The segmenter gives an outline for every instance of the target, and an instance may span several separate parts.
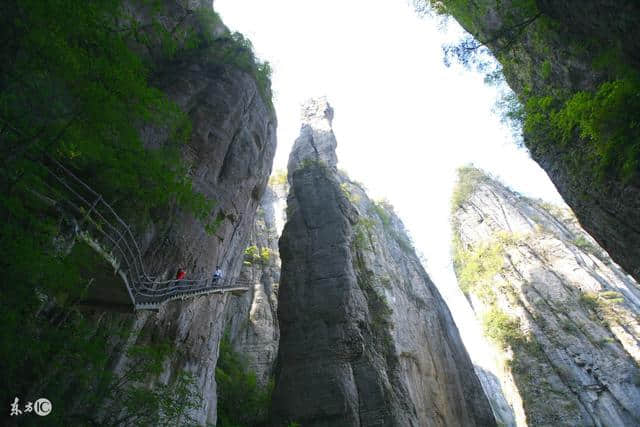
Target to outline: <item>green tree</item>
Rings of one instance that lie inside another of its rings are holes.
[[[0,264],[5,279],[0,287],[1,402],[5,403],[17,395],[26,398],[37,392],[52,399],[56,413],[48,418],[55,425],[72,416],[79,425],[97,422],[86,415],[95,407],[115,414],[111,422],[126,413],[124,424],[157,425],[166,421],[170,426],[182,410],[188,410],[192,402],[185,396],[192,381],[186,376],[175,379],[170,386],[152,381],[161,359],[148,353],[132,355],[139,365],[125,379],[110,376],[109,343],[129,328],[112,328],[108,321],[79,309],[77,303],[94,280],[103,260],[85,244],[65,245],[69,225],[60,211],[65,194],[46,169],[55,161],[62,164],[100,193],[137,232],[176,203],[204,223],[211,233],[226,218],[222,210],[212,219],[213,203],[194,190],[180,155],[181,146],[191,136],[188,116],[153,85],[158,69],[169,62],[194,55],[240,68],[255,78],[262,95],[270,102],[270,66],[256,59],[247,40],[236,34],[214,38],[212,29],[220,23],[213,10],[190,11],[177,2],[171,13],[176,22],[166,22],[161,0],[128,1],[126,10],[122,0],[8,0],[0,17],[0,163]],[[140,135],[153,135],[151,142]]]
[[[440,1],[426,0],[414,0],[415,8],[422,13],[432,11],[439,15],[446,16],[453,16],[468,31],[485,36],[480,40],[467,33],[457,43],[443,45],[444,61],[447,66],[456,61],[467,67],[473,67],[482,72],[490,71],[497,72],[492,59],[493,55],[499,58],[504,54],[512,50],[522,39],[527,30],[538,20],[543,16],[539,10],[534,0],[514,0],[506,6],[498,2],[495,7],[500,8],[500,17],[502,21],[500,25],[490,31],[478,28],[478,22],[490,13],[488,4],[481,2],[471,2],[463,0],[444,0]]]
[[[544,14],[534,0],[515,0],[507,3],[495,2],[470,2],[462,0],[416,0],[418,10],[430,9],[439,14],[454,17],[469,33],[457,43],[444,47],[446,64],[455,61],[487,73],[486,80],[490,82],[503,82],[502,71],[509,75],[518,93],[517,98],[508,90],[498,106],[504,120],[517,132],[524,131],[528,147],[534,155],[545,155],[550,147],[557,151],[556,145],[563,145],[576,153],[569,163],[576,173],[588,168],[593,170],[592,176],[602,181],[613,180],[628,184],[636,181],[640,175],[640,133],[639,102],[640,74],[619,46],[610,39],[600,35],[586,36],[576,34],[560,21]],[[568,63],[585,61],[591,60],[592,75],[587,79],[593,81],[589,88],[571,88],[562,77]],[[525,66],[523,59],[533,60],[531,66]],[[565,47],[554,53],[554,46]],[[566,63],[558,62],[564,57]]]
[[[579,91],[571,95],[555,94],[544,96],[531,96],[525,106],[524,127],[526,131],[544,141],[551,138],[554,144],[570,145],[578,135],[588,144],[589,158],[594,161],[596,175],[602,178],[606,176],[614,176],[626,181],[631,181],[640,175],[640,99],[640,72],[627,72],[623,77],[602,83],[595,91]],[[540,152],[545,150],[543,143],[533,147]]]
[[[188,138],[190,126],[187,116],[160,91],[151,85],[152,65],[131,48],[154,34],[166,38],[167,30],[155,24],[143,28],[124,12],[119,0],[50,0],[9,0],[0,18],[0,133],[0,262],[4,278],[0,291],[0,338],[2,381],[2,402],[6,402],[10,394],[24,395],[35,388],[62,399],[67,392],[77,394],[91,385],[82,382],[76,389],[69,389],[70,378],[91,366],[103,366],[98,358],[110,336],[95,328],[90,317],[78,310],[75,304],[91,281],[91,269],[101,261],[89,248],[78,245],[69,253],[57,243],[67,234],[55,199],[63,196],[46,167],[53,159],[65,165],[103,195],[131,224],[143,224],[154,211],[176,201],[203,221],[209,215],[213,203],[194,191],[179,158],[180,145]],[[151,149],[144,146],[140,131],[152,128],[162,136],[159,146]]]
[[[176,199],[202,219],[208,215],[210,206],[203,197],[194,192],[179,159],[179,147],[189,136],[190,125],[187,116],[160,91],[149,84],[150,65],[129,47],[150,30],[134,26],[122,28],[121,22],[131,22],[120,8],[120,2],[115,0],[100,0],[87,3],[80,0],[54,0],[46,2],[31,0],[13,0],[2,17],[0,37],[6,41],[0,49],[0,56],[4,64],[0,74],[0,147],[3,161],[2,182],[16,193],[21,190],[44,191],[38,181],[49,179],[41,166],[47,157],[52,157],[69,166],[118,207],[134,212],[140,217],[155,207]],[[140,130],[150,126],[158,128],[166,137],[161,146],[152,150],[144,148]]]
[[[157,381],[156,377],[162,373],[164,363],[174,350],[166,343],[151,345],[138,345],[127,350],[128,362],[121,375],[114,375],[109,371],[103,371],[99,376],[101,381],[95,389],[96,407],[104,406],[103,410],[95,415],[95,423],[104,426],[159,426],[196,425],[196,421],[189,415],[189,411],[196,409],[201,405],[201,397],[195,390],[196,385],[194,376],[186,372],[180,372],[168,383]],[[92,413],[88,406],[78,411],[82,418]]]
[[[229,338],[226,333],[220,343],[219,356],[216,369],[216,381],[218,388],[218,425],[222,427],[246,427],[264,425],[269,417],[269,412],[273,382],[271,381],[264,387],[258,383],[255,373],[250,371],[246,359],[233,350]]]

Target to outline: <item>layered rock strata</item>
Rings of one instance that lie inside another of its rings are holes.
[[[314,99],[304,107],[301,135],[296,141],[289,162],[288,220],[279,244],[282,261],[278,313],[281,334],[273,402],[274,424],[279,425],[294,421],[306,426],[369,426],[373,425],[434,426],[452,425],[479,426],[496,425],[488,403],[447,308],[419,261],[401,222],[387,204],[371,202],[362,187],[336,171],[335,141],[331,126],[332,110],[325,99]]]
[[[495,373],[516,414],[524,414],[517,424],[535,426],[624,426],[640,424],[640,286],[616,265],[588,234],[583,231],[571,211],[520,196],[475,168],[465,168],[461,172],[456,198],[458,205],[453,215],[456,255],[455,262],[458,278],[487,334],[496,344],[496,350],[502,354],[503,369]]]

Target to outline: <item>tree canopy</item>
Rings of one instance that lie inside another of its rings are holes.
[[[61,402],[65,396],[90,389],[91,378],[84,382],[83,372],[95,372],[107,367],[104,354],[109,334],[96,331],[91,319],[73,306],[88,285],[88,272],[101,261],[90,249],[77,245],[72,251],[62,250],[56,243],[64,233],[64,224],[52,203],[60,194],[46,168],[47,161],[54,159],[69,168],[114,205],[125,219],[135,225],[145,223],[154,210],[176,202],[203,221],[210,215],[213,202],[194,191],[180,157],[180,146],[189,138],[190,124],[187,115],[162,92],[152,85],[153,64],[135,51],[155,34],[161,41],[171,35],[154,19],[151,25],[143,27],[124,11],[119,0],[8,0],[0,17],[0,150],[0,216],[0,263],[4,278],[0,291],[0,338],[3,403],[15,395],[25,397],[36,389],[56,398],[56,412],[64,415],[78,403],[70,399],[64,406]],[[154,128],[161,139],[152,148],[146,147],[141,136],[143,129]],[[159,11],[158,2],[145,1],[151,15]],[[175,49],[167,49],[167,55],[175,54]]]

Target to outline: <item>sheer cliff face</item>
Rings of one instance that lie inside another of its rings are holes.
[[[282,268],[279,295],[279,316],[281,335],[273,403],[274,422],[279,423],[295,421],[307,426],[334,426],[400,425],[407,426],[456,425],[495,425],[489,406],[446,306],[418,260],[399,220],[387,205],[372,203],[361,187],[336,170],[335,141],[330,125],[332,110],[323,98],[308,103],[304,111],[301,135],[295,143],[289,164],[288,220],[280,241]]]
[[[187,165],[195,188],[217,203],[208,220],[221,223],[214,235],[207,234],[202,224],[189,216],[181,214],[179,205],[173,212],[167,212],[162,222],[146,234],[146,262],[154,271],[172,275],[179,264],[185,268],[192,279],[211,272],[219,264],[228,277],[237,276],[242,263],[238,256],[245,248],[258,206],[267,186],[276,146],[276,120],[274,112],[264,100],[255,81],[249,74],[234,66],[208,61],[206,51],[200,55],[196,52],[159,67],[156,76],[157,85],[188,114],[192,122],[192,139],[182,150],[182,156]],[[146,136],[152,145],[161,135],[151,134]]]
[[[230,337],[235,351],[247,357],[249,369],[255,373],[260,384],[265,386],[272,377],[278,350],[279,332],[277,316],[278,291],[280,272],[280,263],[276,217],[280,213],[276,208],[281,200],[282,185],[270,185],[262,199],[250,234],[249,245],[245,251],[243,265],[239,278],[240,281],[249,283],[253,290],[232,300],[227,311],[230,317],[229,326]]]
[[[468,3],[464,13],[454,13],[461,24],[480,41],[486,42],[501,63],[506,80],[524,104],[531,97],[547,96],[556,97],[579,91],[594,91],[602,82],[615,80],[617,68],[629,67],[637,72],[640,68],[639,50],[640,28],[637,24],[640,13],[640,6],[637,2],[608,0],[568,1],[538,0],[534,2],[518,0],[482,0]],[[533,157],[545,170],[584,227],[625,270],[640,281],[640,174],[636,172],[634,177],[625,182],[610,167],[603,179],[597,172],[598,147],[592,141],[576,132],[568,143],[562,143],[549,132],[537,132],[525,129],[524,140]],[[608,132],[612,134],[630,124],[617,122]],[[625,153],[630,157],[637,140],[628,142]],[[517,26],[537,16],[530,24]],[[515,40],[508,49],[506,39]]]
[[[231,284],[237,279],[243,264],[243,255],[254,227],[255,215],[266,188],[276,146],[276,120],[273,112],[261,96],[255,81],[249,74],[231,65],[217,64],[207,60],[206,53],[193,52],[170,63],[159,64],[155,78],[157,85],[188,113],[193,125],[192,138],[182,151],[196,189],[217,202],[210,218],[220,220],[220,226],[213,235],[207,233],[203,225],[192,217],[181,212],[179,207],[161,214],[162,219],[149,228],[141,238],[146,266],[149,271],[162,277],[173,278],[178,267],[185,267],[188,280],[211,276],[216,265],[220,265],[225,273],[223,284]],[[243,338],[247,345],[264,343],[274,354],[278,328],[262,332],[261,325],[276,321],[270,316],[275,308],[265,288],[272,279],[259,277],[256,271],[253,290],[240,297],[227,294],[205,296],[167,303],[157,313],[137,312],[132,342],[153,342],[164,340],[174,343],[179,352],[167,364],[161,379],[169,382],[182,369],[192,372],[197,382],[197,391],[203,398],[203,405],[193,416],[201,424],[216,423],[216,394],[215,369],[218,356],[218,344],[228,323],[236,325],[242,317],[246,323],[253,306],[260,311],[253,319],[265,315],[263,319],[244,331],[248,337],[250,329],[256,336]],[[223,31],[198,27],[194,12],[200,2],[167,2],[167,16],[163,23],[171,25],[181,22],[179,29]],[[144,136],[150,146],[163,144],[163,132],[147,130]],[[264,360],[255,360],[255,366],[261,365],[261,375],[268,375],[273,354]],[[233,332],[241,333],[236,327]]]
[[[640,289],[580,227],[571,212],[520,196],[477,170],[468,168],[462,171],[456,197],[458,205],[453,215],[456,272],[461,286],[468,296],[487,336],[493,340],[504,356],[504,370],[496,373],[511,404],[517,407],[521,398],[523,408],[516,408],[516,414],[524,412],[528,425],[637,425],[640,421],[640,325],[639,321]]]

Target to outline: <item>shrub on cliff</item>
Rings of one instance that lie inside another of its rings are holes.
[[[242,356],[233,350],[227,334],[220,342],[219,355],[216,370],[216,381],[218,389],[218,402],[217,406],[218,426],[223,427],[251,427],[265,424],[268,419],[273,385],[272,380],[264,387],[259,385],[255,374],[249,370],[247,362]]]
[[[511,317],[498,308],[492,307],[483,317],[483,328],[486,336],[505,349],[510,346],[514,346],[520,343],[524,342],[524,336],[520,328],[520,320],[516,317]]]
[[[269,185],[274,187],[287,185],[288,181],[286,180],[288,179],[287,172],[285,169],[276,169],[272,174],[269,179]]]
[[[194,376],[184,371],[180,372],[166,384],[156,378],[162,374],[166,360],[175,350],[167,343],[151,345],[136,345],[127,350],[128,362],[121,373],[114,375],[108,370],[103,370],[95,376],[101,380],[90,396],[98,398],[94,403],[89,399],[88,404],[95,403],[94,407],[75,409],[80,419],[89,420],[95,416],[94,423],[106,426],[142,426],[151,425],[158,426],[195,425],[196,421],[188,414],[200,406],[202,397],[195,392],[196,382]],[[102,407],[101,411],[92,414],[95,407]]]
[[[269,62],[258,59],[254,52],[253,46],[250,40],[242,34],[238,32],[233,32],[217,38],[213,38],[207,41],[206,55],[206,59],[214,63],[232,65],[242,70],[250,75],[256,82],[260,95],[266,104],[273,110],[271,83],[272,68]]]
[[[585,140],[590,157],[596,166],[596,174],[601,177],[612,175],[628,181],[639,176],[640,170],[640,95],[640,74],[632,73],[622,78],[602,83],[595,91],[580,91],[568,96],[557,94],[530,97],[526,103],[524,129],[532,135],[543,136],[535,140],[547,141],[550,136],[554,144],[568,145],[578,136]],[[544,152],[545,147],[538,142],[536,149]]]
[[[477,183],[487,178],[484,172],[470,165],[457,168],[458,178],[451,200],[451,208],[452,212],[460,208],[468,199],[473,193],[476,187]]]
[[[507,3],[473,2],[458,0],[415,0],[419,10],[430,9],[439,14],[452,16],[473,35],[466,35],[456,44],[444,46],[446,64],[453,59],[466,66],[474,66],[479,72],[488,72],[486,81],[503,81],[502,70],[518,90],[518,98],[509,93],[498,105],[504,119],[517,131],[523,126],[527,139],[527,145],[534,153],[543,154],[552,146],[574,147],[577,140],[581,159],[575,161],[572,167],[577,170],[584,169],[585,160],[599,179],[610,178],[627,183],[638,179],[640,173],[640,74],[624,55],[619,45],[595,37],[568,35],[560,22],[544,14],[534,0],[515,0]],[[573,61],[563,64],[553,52],[553,44],[559,41],[571,50],[562,53],[582,58],[587,50],[591,50],[593,82],[590,89],[569,88],[561,79],[554,79],[554,72],[559,73]],[[532,66],[523,64],[522,55],[533,58]],[[486,25],[490,15],[497,25]],[[497,65],[492,56],[501,62]]]
[[[251,265],[257,263],[264,265],[268,265],[271,259],[272,252],[270,248],[266,247],[259,248],[255,245],[251,245],[245,249],[245,253],[244,260],[245,265]]]
[[[466,294],[473,293],[486,302],[491,303],[496,298],[492,287],[494,277],[502,271],[504,260],[504,246],[499,240],[493,241],[467,248],[466,249],[458,237],[453,241],[454,257],[454,267],[461,290]]]
[[[139,218],[154,208],[175,199],[202,219],[210,213],[210,206],[201,195],[193,191],[185,169],[179,160],[179,146],[189,138],[190,124],[186,115],[160,91],[149,84],[150,65],[129,47],[140,38],[148,37],[148,31],[127,16],[117,0],[103,0],[89,3],[78,0],[55,0],[45,2],[26,0],[21,2],[12,1],[1,19],[0,37],[7,42],[0,47],[0,57],[5,65],[0,72],[0,111],[3,166],[2,181],[17,191],[25,189],[41,191],[44,184],[39,181],[49,179],[42,170],[41,162],[46,155],[53,157],[70,167],[119,208],[135,212]],[[144,148],[140,135],[140,128],[156,127],[166,136],[167,144],[152,150]],[[154,26],[155,32],[165,36],[162,26]]]
[[[0,260],[5,279],[0,290],[0,346],[3,356],[2,402],[9,394],[22,395],[44,378],[50,381],[42,389],[54,394],[54,378],[68,371],[71,383],[72,368],[90,363],[109,335],[91,333],[91,322],[73,305],[89,284],[82,272],[91,269],[99,260],[80,248],[68,253],[55,246],[56,239],[64,235],[64,223],[51,205],[63,193],[45,167],[51,158],[65,165],[107,199],[129,223],[143,225],[153,212],[163,212],[174,202],[203,220],[208,219],[213,203],[194,191],[185,166],[180,161],[180,146],[189,138],[190,124],[186,115],[159,90],[151,86],[152,64],[132,49],[148,47],[151,35],[169,42],[171,35],[156,16],[149,25],[141,25],[125,12],[120,0],[49,0],[9,0],[0,16],[0,111],[0,187]],[[157,135],[163,146],[148,150],[143,144],[140,130]],[[53,376],[50,364],[61,360],[75,362],[60,365]],[[159,11],[148,1],[152,16]],[[74,394],[85,393],[85,389],[78,386]],[[61,403],[55,412],[65,413]],[[48,303],[55,307],[47,311]]]

